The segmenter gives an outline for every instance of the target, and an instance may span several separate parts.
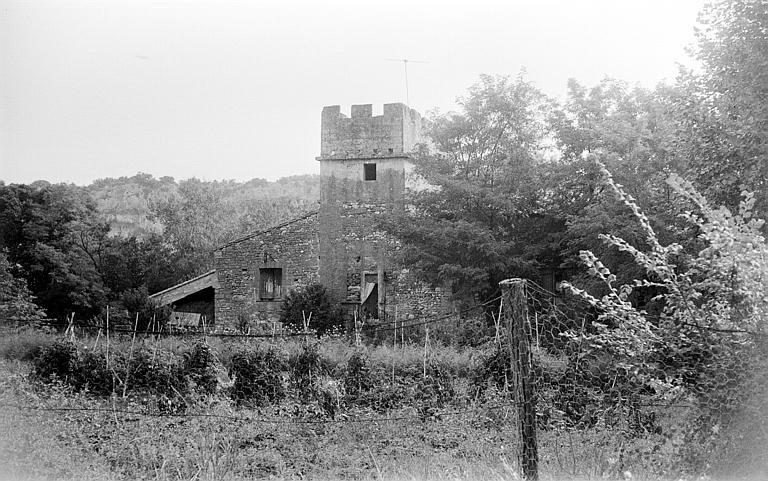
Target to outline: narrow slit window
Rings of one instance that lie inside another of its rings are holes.
[[[260,299],[263,300],[280,299],[282,296],[282,269],[278,268],[263,268],[259,270],[260,284]]]
[[[372,163],[363,164],[364,170],[364,181],[375,181],[377,177],[376,164]]]

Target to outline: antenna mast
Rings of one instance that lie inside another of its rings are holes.
[[[405,83],[406,101],[406,106],[410,106],[409,98],[408,75],[408,71],[407,67],[408,63],[430,63],[425,61],[411,60],[403,58],[404,59],[387,58],[386,60],[390,61],[403,62],[404,68]]]

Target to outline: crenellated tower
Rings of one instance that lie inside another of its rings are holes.
[[[334,297],[351,308],[358,304],[362,312],[373,317],[381,317],[386,310],[387,292],[390,291],[392,239],[377,229],[377,221],[394,209],[402,208],[411,153],[422,140],[422,119],[418,112],[401,103],[384,104],[383,115],[372,116],[372,105],[352,105],[350,117],[342,114],[339,106],[328,106],[323,109],[321,123],[321,155],[316,159],[320,162],[321,184],[321,205],[319,215],[319,275]]]

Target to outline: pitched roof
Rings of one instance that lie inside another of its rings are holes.
[[[313,210],[305,213],[297,217],[282,223],[260,231],[252,233],[242,237],[233,240],[219,246],[214,250],[219,250],[224,248],[241,242],[287,226],[297,222],[301,221],[318,214],[319,210]]]

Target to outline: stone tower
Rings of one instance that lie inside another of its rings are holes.
[[[382,116],[372,116],[372,105],[352,105],[350,118],[340,112],[340,106],[328,106],[322,110],[320,167],[321,179],[321,206],[319,212],[319,277],[335,299],[345,304],[350,309],[359,308],[364,315],[381,318],[386,311],[387,293],[393,289],[387,284],[391,277],[391,257],[394,241],[376,228],[377,220],[393,210],[402,207],[411,152],[421,141],[421,115],[401,103],[384,104]]]

